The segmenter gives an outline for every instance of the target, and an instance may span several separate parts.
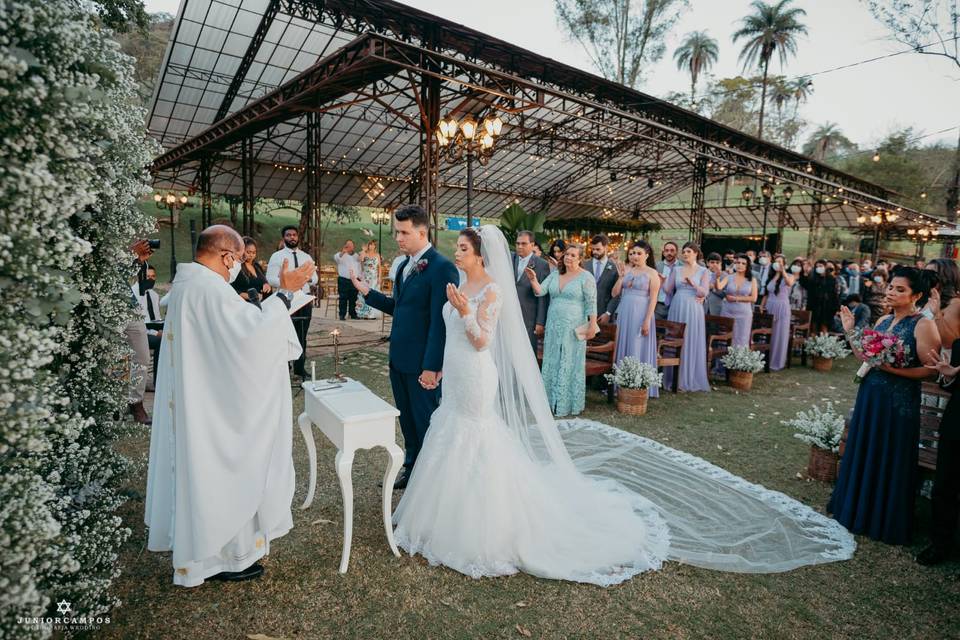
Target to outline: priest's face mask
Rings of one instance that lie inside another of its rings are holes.
[[[227,279],[229,283],[233,283],[236,278],[239,274],[242,265],[243,255],[227,250],[222,251],[223,262],[228,274]]]

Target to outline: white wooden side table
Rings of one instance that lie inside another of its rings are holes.
[[[392,515],[392,494],[394,481],[403,463],[403,451],[395,442],[395,420],[399,413],[397,409],[355,380],[348,379],[333,389],[326,381],[306,381],[302,383],[305,400],[304,411],[297,420],[308,450],[310,470],[309,490],[301,509],[307,509],[312,503],[316,487],[317,469],[317,457],[312,424],[316,424],[322,432],[337,448],[335,463],[342,493],[344,514],[344,534],[342,554],[339,573],[347,573],[352,539],[353,509],[352,466],[355,450],[383,446],[389,454],[390,461],[383,480],[383,523],[390,548],[395,556],[401,556],[393,538]]]

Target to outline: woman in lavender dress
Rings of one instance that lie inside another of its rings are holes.
[[[721,276],[717,278],[716,287],[724,292],[725,296],[722,306],[721,316],[734,319],[732,346],[738,346],[749,347],[753,316],[753,305],[756,301],[758,296],[758,288],[757,283],[753,276],[750,258],[745,254],[737,254],[734,263],[734,274],[730,276]]]
[[[761,311],[765,310],[773,316],[773,331],[770,350],[770,370],[775,371],[783,369],[789,356],[791,315],[790,292],[795,280],[794,275],[786,270],[783,254],[777,254],[771,267],[772,274],[765,286],[765,294],[761,307]]]
[[[617,321],[618,329],[615,362],[619,363],[624,357],[631,356],[656,368],[657,364],[657,350],[654,314],[657,296],[661,285],[659,276],[656,270],[651,247],[647,242],[640,240],[634,243],[628,253],[628,267],[617,264],[620,275],[612,290],[613,297],[620,296],[620,302],[617,311]],[[658,397],[658,387],[650,387],[648,397]]]
[[[681,264],[672,269],[669,277],[664,285],[666,293],[673,295],[668,314],[669,321],[686,323],[684,342],[679,370],[678,389],[684,391],[710,391],[710,385],[707,377],[706,358],[706,336],[704,302],[709,290],[710,275],[706,267],[700,265],[698,261],[702,256],[699,246],[691,242],[684,244],[681,253]],[[664,384],[669,386],[672,382],[673,368],[665,374]]]

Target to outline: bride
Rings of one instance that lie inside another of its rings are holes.
[[[395,539],[404,550],[476,578],[514,574],[519,571],[542,577],[611,586],[672,560],[725,571],[771,572],[852,557],[855,546],[852,536],[837,523],[788,497],[751,484],[697,458],[617,429],[585,420],[554,422],[522,319],[507,242],[496,226],[484,226],[480,232],[469,228],[459,235],[454,261],[467,276],[459,289],[449,284],[443,315],[446,325],[442,401],[435,413],[407,488],[394,513]]]

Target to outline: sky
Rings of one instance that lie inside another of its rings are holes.
[[[868,148],[899,127],[913,126],[924,144],[938,140],[954,146],[958,136],[960,93],[960,70],[947,58],[910,53],[813,77],[815,91],[800,113],[812,126],[833,121],[853,141]],[[797,54],[782,70],[775,58],[770,72],[795,77],[898,52],[908,48],[892,40],[886,28],[874,19],[861,0],[796,0],[795,5],[808,11],[805,20],[809,35],[800,39]],[[481,3],[445,0],[405,0],[407,4],[576,67],[596,73],[587,54],[578,43],[568,40],[556,21],[553,0],[485,0]],[[741,46],[732,44],[730,36],[737,29],[740,17],[749,12],[750,0],[689,0],[689,6],[668,38],[666,56],[646,74],[646,82],[638,89],[659,98],[673,91],[689,92],[689,75],[677,70],[671,55],[685,33],[695,30],[707,30],[719,42],[719,61],[710,72],[718,78],[741,74],[738,57]],[[175,15],[181,0],[144,0],[148,12],[165,11]]]

